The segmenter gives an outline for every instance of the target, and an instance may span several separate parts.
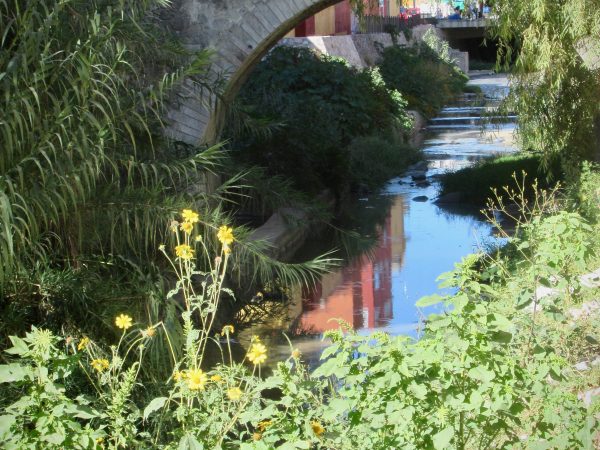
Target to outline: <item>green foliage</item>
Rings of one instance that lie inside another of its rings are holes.
[[[600,222],[600,213],[599,209],[600,201],[600,173],[596,165],[584,161],[577,183],[571,189],[569,193],[573,203],[572,207],[578,211],[591,222],[596,223]]]
[[[589,38],[594,42],[600,34],[600,22],[598,18],[599,0],[576,0],[564,3],[547,0],[536,0],[525,2],[515,2],[511,0],[497,0],[494,7],[498,17],[494,33],[500,40],[500,60],[507,65],[515,57],[514,72],[517,78],[507,106],[518,114],[520,134],[524,147],[542,151],[548,159],[559,154],[566,165],[576,169],[581,158],[590,158],[595,147],[594,122],[600,112],[600,104],[597,100],[600,95],[600,77],[586,66],[578,52]]]
[[[533,180],[537,178],[539,188],[544,189],[554,184],[562,178],[559,167],[558,162],[554,163],[549,173],[542,163],[541,155],[534,155],[526,153],[504,156],[483,160],[473,166],[461,169],[457,171],[444,174],[441,178],[440,196],[454,192],[460,192],[462,200],[484,206],[489,197],[493,196],[494,191],[503,193],[505,187],[515,187],[515,174],[528,174],[531,180],[526,183],[526,197],[531,197],[534,193]]]
[[[404,110],[405,104],[400,94],[387,88],[377,70],[373,69],[361,71],[351,68],[344,60],[318,55],[309,49],[299,48],[277,47],[259,65],[240,93],[241,101],[281,126],[271,131],[267,137],[248,133],[234,137],[233,145],[235,158],[245,163],[264,167],[269,176],[278,175],[287,177],[292,180],[296,188],[312,193],[319,192],[325,187],[341,192],[355,181],[349,177],[349,157],[347,147],[354,137],[386,132],[393,129],[403,132],[408,129],[411,119]]]
[[[165,0],[131,1],[29,1],[1,0],[0,5],[0,27],[3,31],[0,49],[0,148],[0,281],[0,291],[5,298],[2,309],[13,319],[60,328],[99,322],[90,318],[103,315],[101,305],[126,300],[148,306],[151,289],[144,291],[131,285],[154,271],[151,259],[166,233],[169,217],[182,204],[204,200],[175,188],[198,180],[198,169],[213,167],[218,158],[217,148],[209,150],[181,147],[162,141],[161,117],[165,94],[185,75],[200,82],[202,69],[208,63],[208,52],[190,55],[148,20],[148,9],[166,5]],[[145,287],[160,283],[155,277]],[[191,65],[183,61],[193,56]]]
[[[394,143],[377,136],[356,137],[351,143],[348,148],[350,163],[349,173],[352,180],[359,186],[363,186],[368,190],[372,190],[377,188],[382,185],[391,178],[402,172],[402,170],[412,163],[417,161],[419,157],[418,152],[411,147],[404,144]]]
[[[428,117],[432,117],[442,106],[447,104],[461,92],[466,84],[467,78],[453,63],[450,58],[448,44],[441,40],[433,33],[428,33],[418,45],[410,47],[393,46],[383,49],[383,60],[380,65],[381,75],[389,87],[398,90],[406,99],[410,108],[415,108]]]
[[[554,197],[538,193],[532,207],[526,204],[512,244],[517,253],[470,254],[450,272],[440,275],[441,287],[454,289],[455,294],[421,298],[419,307],[445,302],[445,313],[430,316],[419,340],[380,333],[361,337],[343,325],[328,334],[334,343],[322,353],[323,363],[310,374],[296,349],[264,379],[259,372],[269,352],[255,336],[242,364],[233,360],[231,350],[233,327],[227,325],[213,339],[225,348],[222,362],[210,368],[201,368],[220,298],[235,236],[225,227],[218,230],[219,254],[209,272],[198,271],[192,256],[206,250],[198,236],[197,216],[191,210],[184,216],[175,257],[163,248],[179,277],[170,298],[181,297],[183,304],[184,339],[175,370],[154,399],[136,402],[134,392],[146,345],[165,329],[159,322],[144,329],[122,315],[114,323],[123,330],[119,342],[108,351],[85,339],[63,341],[47,331],[34,328],[24,339],[13,337],[9,353],[14,360],[0,367],[0,380],[15,394],[3,397],[5,412],[0,440],[5,447],[94,448],[104,443],[110,447],[203,449],[207,448],[280,449],[338,448],[475,449],[504,448],[556,449],[591,448],[599,424],[593,408],[587,409],[577,397],[578,390],[598,385],[598,372],[581,373],[572,369],[575,363],[598,352],[599,321],[571,319],[569,309],[576,303],[574,293],[584,292],[576,277],[588,266],[596,245],[592,229],[580,215],[563,211],[548,215]],[[87,397],[81,396],[77,386],[65,389],[76,370],[84,371],[95,390]],[[536,293],[540,285],[551,286],[555,294],[539,299]]]
[[[80,395],[74,398],[68,396],[64,383],[77,368],[78,355],[66,355],[58,345],[60,340],[49,331],[34,328],[23,338],[11,337],[12,345],[6,352],[19,358],[18,362],[0,365],[0,383],[9,384],[14,398],[4,397],[2,402],[3,414],[0,418],[0,442],[3,448],[11,449],[34,448],[64,448],[83,449],[96,448],[96,439],[101,439],[105,432],[90,427],[89,420],[99,416],[99,412],[90,406],[90,400]]]

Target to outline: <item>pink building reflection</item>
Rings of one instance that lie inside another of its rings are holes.
[[[335,329],[339,326],[334,319],[340,319],[352,325],[354,329],[383,327],[393,319],[392,288],[392,271],[401,268],[405,247],[404,224],[405,205],[402,196],[397,196],[385,222],[378,231],[379,236],[376,248],[368,255],[363,255],[339,271],[324,276],[319,284],[311,291],[304,294],[302,315],[299,329],[308,333],[321,333],[327,330]]]

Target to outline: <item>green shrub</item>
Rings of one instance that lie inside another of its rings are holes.
[[[597,165],[585,162],[583,165],[578,181],[570,191],[570,196],[574,207],[585,217],[594,223],[598,223],[600,218],[600,172]]]
[[[23,338],[11,337],[10,361],[0,366],[0,386],[12,395],[0,395],[0,444],[7,448],[223,448],[260,449],[283,448],[461,449],[522,448],[524,436],[528,448],[591,448],[598,425],[594,407],[588,409],[576,396],[577,389],[597,386],[593,370],[583,374],[572,369],[578,357],[597,353],[598,320],[592,321],[582,330],[566,319],[572,294],[578,292],[577,275],[589,264],[595,242],[592,229],[578,214],[563,212],[541,218],[537,208],[533,217],[526,218],[515,241],[518,252],[515,262],[506,260],[502,255],[469,255],[451,271],[440,276],[442,287],[453,289],[454,295],[423,297],[416,305],[424,307],[444,301],[446,312],[429,316],[420,340],[379,332],[361,337],[340,322],[340,329],[326,333],[333,343],[323,352],[321,365],[310,374],[299,351],[291,348],[289,357],[274,368],[271,376],[261,378],[261,368],[269,359],[269,350],[255,335],[242,362],[233,360],[231,349],[234,327],[226,324],[216,336],[211,331],[222,296],[227,290],[223,284],[237,236],[231,228],[208,229],[221,242],[209,271],[199,270],[196,257],[208,252],[201,237],[206,230],[197,213],[187,209],[173,226],[178,245],[173,249],[160,246],[177,273],[177,283],[166,299],[181,298],[184,339],[163,356],[175,360],[175,371],[161,383],[157,397],[135,395],[146,387],[136,381],[142,366],[149,364],[145,357],[146,346],[166,330],[162,322],[147,324],[123,312],[113,321],[121,336],[109,349],[83,336],[61,338],[50,332],[35,328]],[[222,361],[210,367],[204,357],[208,342],[222,346]],[[84,372],[91,392],[84,398],[81,388],[71,383],[75,372]],[[542,281],[556,289],[557,295],[539,300],[535,293]]]
[[[403,144],[394,143],[379,136],[366,136],[355,138],[348,148],[350,161],[350,176],[354,183],[361,187],[371,190],[377,188],[391,178],[398,175],[410,164],[418,160],[418,152],[413,148],[407,145]]]
[[[410,125],[411,119],[405,110],[405,102],[400,94],[387,88],[377,69],[360,71],[351,67],[343,60],[320,55],[308,49],[302,48],[278,47],[271,52],[257,68],[240,93],[240,102],[283,126],[273,128],[267,135],[258,135],[248,132],[233,137],[234,156],[240,161],[264,167],[269,175],[282,175],[291,179],[296,187],[307,192],[315,193],[326,187],[339,192],[347,189],[352,182],[350,176],[349,157],[347,147],[354,138],[394,129],[404,132]]]
[[[418,110],[428,117],[432,117],[436,112],[462,92],[468,78],[452,63],[449,57],[447,46],[432,34],[424,38],[423,42],[411,47],[392,46],[383,49],[383,60],[380,65],[381,74],[388,86],[401,92],[408,102],[408,106]]]
[[[543,169],[541,157],[537,155],[525,154],[517,154],[482,160],[479,164],[450,173],[444,174],[441,178],[440,195],[456,192],[460,193],[464,201],[485,205],[487,199],[493,196],[493,190],[503,193],[505,187],[513,187],[515,183],[514,174],[519,178],[524,171],[530,180],[538,179],[538,188],[547,188],[553,184],[562,177],[557,164],[550,168],[550,172]],[[531,186],[527,186],[527,196],[532,194]]]

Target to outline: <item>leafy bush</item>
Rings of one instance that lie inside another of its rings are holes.
[[[405,104],[400,93],[388,89],[376,69],[360,71],[350,67],[342,59],[323,56],[304,48],[277,47],[259,65],[240,93],[240,101],[273,121],[282,125],[270,131],[267,136],[248,133],[233,138],[234,155],[239,161],[264,167],[269,175],[282,175],[291,178],[298,189],[313,193],[327,187],[339,192],[344,190],[355,181],[350,178],[349,156],[347,147],[354,137],[369,135],[395,129],[402,132],[408,129],[412,119],[404,110]]]
[[[570,191],[570,196],[573,202],[574,208],[590,221],[597,223],[600,218],[600,172],[595,164],[587,162],[583,165],[577,181]]]
[[[576,276],[589,262],[595,241],[591,229],[578,214],[563,212],[546,217],[535,215],[526,219],[515,241],[520,255],[517,264],[499,255],[471,255],[442,277],[442,286],[456,290],[454,295],[425,297],[417,302],[421,307],[444,301],[447,312],[429,317],[421,340],[381,333],[361,337],[341,324],[339,330],[327,333],[334,343],[322,354],[323,362],[311,375],[301,361],[301,353],[290,348],[290,358],[277,364],[271,376],[261,378],[261,367],[267,362],[269,350],[254,336],[242,362],[234,361],[230,350],[235,328],[226,324],[216,336],[210,335],[219,305],[236,235],[226,225],[214,232],[221,246],[208,272],[198,270],[195,259],[207,251],[200,237],[204,231],[195,212],[184,209],[181,221],[172,225],[178,244],[173,250],[161,247],[179,278],[168,300],[181,302],[184,339],[170,354],[176,366],[156,397],[139,400],[134,392],[142,390],[137,378],[143,364],[146,345],[166,330],[162,323],[138,324],[127,314],[117,315],[114,324],[121,331],[118,343],[107,350],[84,336],[62,339],[45,330],[34,329],[23,338],[12,337],[11,362],[0,366],[0,383],[13,394],[1,396],[0,444],[8,448],[40,447],[49,448],[198,448],[284,449],[301,448],[445,449],[532,448],[590,448],[599,424],[593,409],[585,408],[573,391],[597,381],[572,369],[577,357],[599,349],[566,319],[572,292],[577,292]],[[205,353],[209,341],[222,347],[222,363],[207,367]],[[75,372],[84,372],[92,389],[86,398],[72,381]],[[553,283],[557,293],[540,301],[535,293],[541,281]],[[600,332],[597,320],[584,329],[593,334]],[[556,243],[547,238],[555,232],[561,236]]]
[[[440,195],[456,192],[460,193],[464,201],[485,205],[487,199],[492,196],[495,190],[501,195],[506,187],[513,187],[515,183],[515,174],[519,175],[523,173],[527,174],[531,180],[538,179],[538,187],[544,189],[554,184],[562,178],[557,161],[549,172],[545,172],[540,155],[523,154],[503,156],[490,159],[486,159],[472,166],[453,172],[444,174],[440,180],[441,184]],[[532,181],[528,183],[526,197],[533,195]]]
[[[430,32],[423,41],[412,47],[391,46],[383,49],[383,59],[379,67],[383,78],[388,86],[399,91],[406,98],[409,107],[418,110],[428,117],[432,117],[435,113],[459,94],[463,89],[468,79],[453,63],[450,59],[447,45]]]
[[[169,223],[167,211],[176,212],[178,204],[203,201],[203,195],[186,193],[180,187],[197,178],[199,167],[213,167],[218,158],[217,149],[205,152],[203,148],[180,146],[163,140],[161,117],[166,93],[185,76],[200,80],[209,52],[191,55],[147,19],[149,10],[165,6],[164,0],[127,1],[31,0],[0,0],[0,26],[3,35],[0,53],[0,148],[0,293],[2,297],[2,333],[11,333],[25,323],[75,331],[85,325],[90,333],[104,328],[103,316],[120,301],[160,314],[166,313],[151,299],[161,281],[155,266],[156,249]],[[183,62],[189,57],[194,61],[190,66]]]
[[[349,170],[351,179],[358,185],[364,187],[368,190],[373,190],[385,183],[389,179],[400,174],[408,165],[418,160],[419,156],[418,152],[413,148],[404,144],[395,143],[378,136],[367,136],[355,138],[348,147],[350,162],[350,166]]]

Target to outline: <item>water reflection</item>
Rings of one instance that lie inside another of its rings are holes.
[[[377,243],[374,251],[354,259],[343,269],[324,276],[319,284],[313,289],[305,293],[303,301],[303,312],[299,326],[305,333],[320,334],[328,330],[337,328],[338,324],[332,318],[342,319],[355,329],[384,327],[394,318],[392,295],[392,272],[397,271],[402,267],[406,242],[404,231],[405,202],[403,196],[396,196],[383,225],[377,226]]]
[[[488,225],[477,209],[465,205],[439,206],[432,202],[438,191],[438,175],[471,165],[477,160],[497,154],[515,151],[512,142],[514,124],[506,123],[482,133],[479,126],[461,123],[459,128],[452,125],[452,116],[465,123],[465,114],[474,115],[490,111],[494,104],[474,106],[465,101],[464,106],[448,108],[441,113],[445,121],[438,120],[433,131],[427,134],[422,148],[428,162],[427,183],[417,185],[408,177],[391,180],[384,192],[358,201],[359,206],[349,207],[350,217],[341,221],[363,238],[348,242],[349,254],[362,250],[359,256],[350,257],[345,267],[324,276],[313,289],[297,288],[284,316],[273,317],[270,327],[266,322],[261,329],[253,328],[252,333],[271,336],[270,348],[275,353],[272,357],[282,359],[289,355],[289,348],[280,337],[283,330],[292,337],[293,345],[303,351],[305,360],[310,364],[315,364],[325,343],[319,340],[325,331],[338,328],[338,318],[362,333],[381,330],[394,334],[417,335],[424,318],[434,312],[440,312],[441,305],[420,309],[414,304],[420,297],[434,293],[450,293],[438,289],[436,279],[441,273],[451,270],[465,255],[494,244],[495,240]],[[315,255],[332,247],[331,235],[321,238],[321,249]],[[364,253],[364,245],[373,247]]]

